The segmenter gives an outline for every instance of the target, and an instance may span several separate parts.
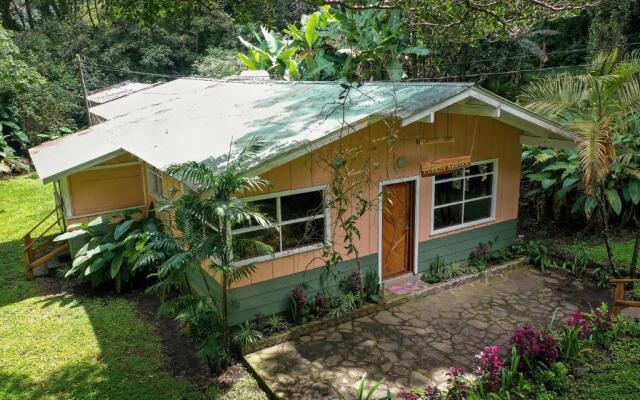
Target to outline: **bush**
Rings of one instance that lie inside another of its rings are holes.
[[[555,338],[548,334],[543,332],[537,331],[533,328],[529,326],[517,328],[508,342],[510,345],[514,346],[517,352],[522,358],[519,367],[520,370],[526,373],[532,374],[539,363],[549,366],[556,362],[559,355],[558,342]]]
[[[145,246],[151,235],[159,230],[160,224],[151,213],[148,218],[138,218],[143,212],[138,209],[132,209],[109,216],[103,216],[96,218],[90,222],[69,226],[70,231],[56,237],[54,241],[62,241],[82,236],[88,236],[89,240],[77,253],[70,269],[66,272],[65,277],[75,277],[82,282],[90,282],[93,287],[109,282],[114,282],[117,291],[120,292],[122,286],[138,275],[144,273],[144,268],[138,262],[145,251]]]
[[[545,388],[551,391],[560,392],[564,390],[568,387],[569,381],[568,374],[569,376],[569,371],[566,365],[560,362],[556,362],[558,363],[553,364],[550,368],[545,370],[541,373],[539,378],[541,383],[545,386]]]
[[[500,356],[502,349],[499,345],[485,347],[481,353],[476,356],[480,360],[480,364],[477,370],[477,372],[483,382],[486,386],[487,390],[494,392],[499,390],[503,371],[505,364],[504,360]]]

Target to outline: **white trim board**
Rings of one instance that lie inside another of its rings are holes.
[[[377,259],[378,277],[379,284],[383,284],[382,269],[382,201],[383,187],[392,184],[410,182],[415,182],[414,192],[415,190],[414,207],[414,218],[413,269],[413,273],[415,276],[418,272],[418,251],[420,227],[420,186],[421,176],[411,176],[407,177],[388,180],[383,180],[379,182],[378,204],[378,234]]]
[[[464,220],[464,203],[466,202],[464,198],[464,186],[462,190],[462,200],[457,202],[447,203],[446,205],[435,207],[435,189],[436,183],[440,183],[455,180],[460,180],[465,181],[468,177],[462,177],[454,178],[438,181],[436,181],[435,176],[431,178],[431,196],[430,211],[431,215],[430,232],[430,238],[443,234],[460,230],[479,225],[485,224],[496,220],[496,208],[498,195],[499,163],[499,159],[493,159],[483,160],[472,162],[471,165],[483,164],[492,162],[495,165],[492,173],[470,175],[469,177],[489,175],[492,175],[491,212],[490,217],[466,223],[459,224],[439,229],[434,229],[434,224],[435,220],[434,216],[436,208],[441,208],[447,205],[462,204],[462,214],[461,216]],[[489,198],[489,196],[484,196],[468,201],[478,200],[485,198]]]

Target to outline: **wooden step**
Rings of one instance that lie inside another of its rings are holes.
[[[30,263],[30,270],[45,263],[66,252],[69,248],[69,244],[65,243],[49,252],[43,256],[35,260]]]

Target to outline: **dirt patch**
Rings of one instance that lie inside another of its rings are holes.
[[[166,358],[167,369],[175,376],[182,376],[187,378],[194,383],[200,382],[209,378],[209,372],[207,368],[198,357],[196,350],[183,334],[180,324],[176,320],[166,317],[157,318],[157,310],[160,305],[160,301],[158,297],[138,291],[133,291],[122,295],[134,303],[141,318],[155,325],[160,336],[163,348],[163,352]]]

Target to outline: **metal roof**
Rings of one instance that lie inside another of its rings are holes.
[[[407,119],[427,110],[434,112],[440,106],[479,90],[467,83],[423,83],[373,82],[352,88],[343,100],[344,87],[338,82],[230,81],[184,78],[145,89],[92,108],[90,112],[108,120],[88,129],[39,146],[30,150],[31,157],[40,176],[45,182],[52,181],[75,171],[100,162],[123,150],[136,156],[160,170],[189,161],[206,161],[217,167],[221,165],[229,151],[242,146],[247,139],[258,136],[266,142],[264,149],[255,159],[254,167],[270,165],[276,160],[299,155],[314,144],[326,143],[332,136],[348,127],[355,131],[378,117],[391,116]],[[555,124],[553,131],[562,131]]]
[[[91,105],[97,105],[106,103],[128,95],[135,92],[148,88],[154,85],[154,84],[145,83],[129,81],[124,81],[113,85],[90,92],[87,98]]]

